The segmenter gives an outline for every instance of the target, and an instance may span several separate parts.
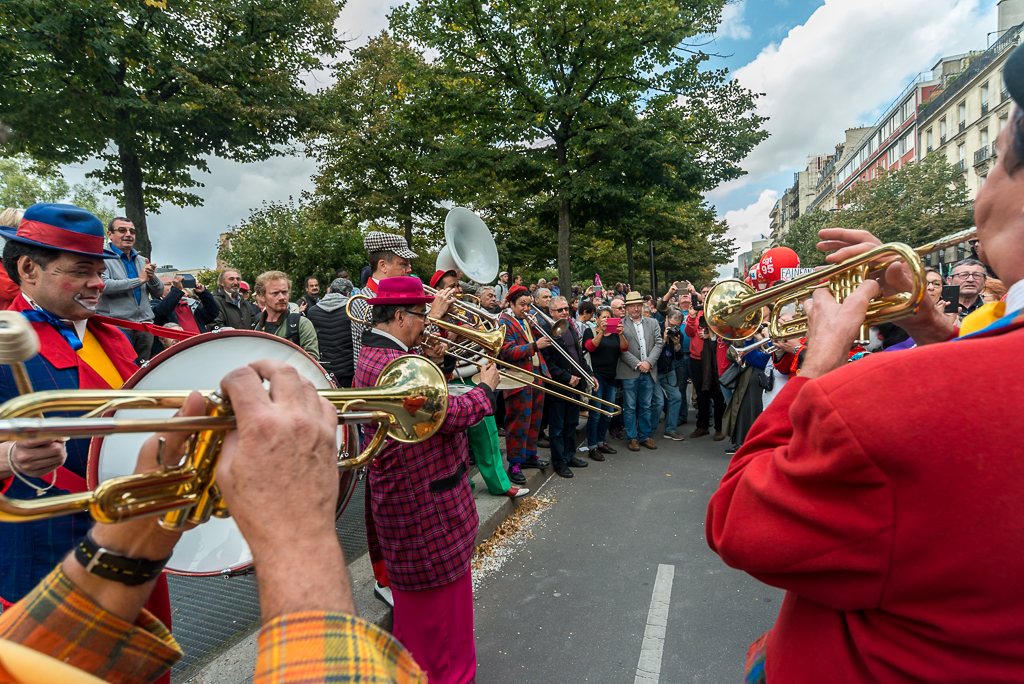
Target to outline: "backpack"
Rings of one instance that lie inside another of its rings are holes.
[[[287,328],[285,338],[297,345],[301,347],[299,331],[300,313],[289,313],[287,320]]]

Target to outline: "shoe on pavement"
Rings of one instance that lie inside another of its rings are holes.
[[[504,494],[512,499],[521,498],[529,494],[530,490],[527,488],[522,488],[510,487],[508,491]]]
[[[498,435],[501,436],[506,436],[506,432],[505,428],[501,427],[503,428],[498,428]]]
[[[537,446],[540,448],[550,448],[550,444],[549,440],[547,436],[541,435],[538,439]]]
[[[648,438],[641,442],[640,443],[641,445],[649,449],[654,450],[658,448],[655,442],[650,438]]]
[[[543,469],[547,468],[551,465],[549,461],[543,461],[539,460],[535,457],[526,460],[520,464],[520,468],[524,468]]]
[[[640,450],[638,441],[635,439],[631,439],[628,444],[628,449],[631,451],[638,451]]]
[[[589,458],[594,461],[604,461],[605,457],[597,447],[589,449],[587,453]]]
[[[714,435],[713,436],[713,440],[716,441],[721,441],[725,440],[726,436],[720,431],[716,431]]]
[[[393,610],[394,606],[394,601],[391,587],[382,585],[378,582],[375,581],[374,588],[374,597],[390,606]]]
[[[734,445],[726,449],[725,452],[728,455],[733,455],[738,451],[738,447]]]
[[[672,432],[674,433],[666,433],[664,438],[674,441],[684,441],[684,437],[682,435]]]
[[[616,450],[606,443],[604,443],[598,446],[598,451],[604,454],[617,454],[617,450]]]
[[[570,478],[574,477],[574,474],[570,468],[564,465],[556,468],[555,471],[558,475],[564,478]]]
[[[526,477],[521,471],[520,464],[514,464],[509,467],[507,473],[510,480],[513,484],[526,484]]]
[[[569,467],[577,468],[581,468],[588,467],[589,463],[578,458],[574,456],[565,464]]]
[[[691,439],[694,439],[710,434],[710,431],[707,429],[698,427],[689,435]]]

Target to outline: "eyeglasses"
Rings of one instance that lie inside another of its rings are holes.
[[[115,229],[110,232],[121,235],[128,234],[133,234],[133,235],[137,233],[136,229]]]
[[[430,316],[427,312],[422,312],[405,309],[401,309],[406,313],[414,315],[424,317],[422,318],[426,319]]]
[[[981,281],[986,279],[986,274],[982,273],[959,273],[950,275],[952,278],[962,280],[970,280]]]
[[[569,307],[561,307],[563,308],[554,309],[550,309],[551,312],[556,313],[562,313],[560,312],[568,311]]]

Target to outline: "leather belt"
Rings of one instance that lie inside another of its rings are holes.
[[[460,463],[453,475],[430,482],[429,487],[430,491],[437,493],[444,492],[452,489],[457,486],[467,471],[467,467],[465,463]]]

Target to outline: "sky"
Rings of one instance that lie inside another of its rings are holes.
[[[705,50],[715,53],[709,65],[727,67],[741,84],[762,95],[757,110],[769,119],[765,127],[771,135],[742,162],[746,175],[709,193],[708,199],[727,222],[741,252],[769,228],[768,215],[778,197],[793,183],[793,173],[805,169],[807,155],[830,151],[845,138],[846,128],[873,123],[916,74],[930,69],[940,56],[986,48],[989,33],[997,30],[995,0],[729,0],[718,34]],[[247,165],[216,158],[209,160],[210,174],[194,174],[205,186],[196,190],[205,200],[204,206],[184,208],[166,206],[148,219],[156,263],[183,269],[214,267],[219,234],[240,222],[263,201],[285,201],[311,189],[315,164],[308,158],[287,156]],[[375,0],[349,0],[336,25],[355,48],[387,26],[386,15],[394,2]],[[81,181],[92,165],[65,168],[65,175],[71,183]]]

